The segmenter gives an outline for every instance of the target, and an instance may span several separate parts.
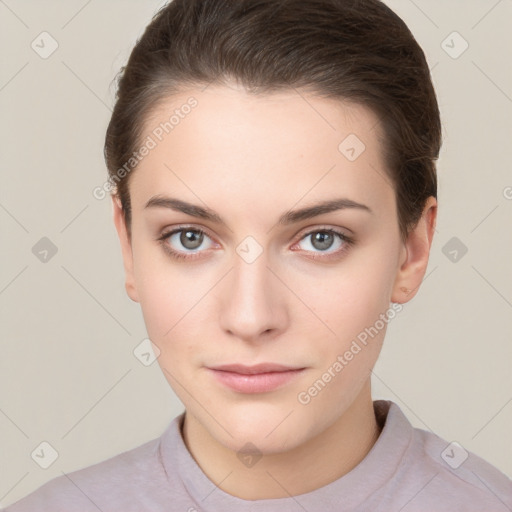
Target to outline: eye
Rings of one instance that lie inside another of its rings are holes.
[[[214,247],[218,246],[204,230],[190,226],[179,226],[164,233],[157,239],[167,253],[172,257],[176,259],[194,259],[201,256],[201,254]],[[350,246],[354,244],[354,240],[346,235],[331,228],[325,228],[307,232],[292,248],[294,251],[296,246],[301,250],[311,253],[313,259],[318,258],[341,257]]]
[[[343,253],[355,242],[352,239],[346,235],[333,229],[318,229],[306,233],[294,247],[297,247],[302,250],[316,254],[312,257],[322,257],[324,253],[326,257]]]
[[[204,252],[208,249],[214,246],[213,241],[203,230],[189,226],[181,226],[163,234],[158,239],[161,243],[166,251],[172,256],[178,258],[189,258],[198,253]]]

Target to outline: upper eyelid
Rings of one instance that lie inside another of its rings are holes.
[[[326,231],[330,232],[334,232],[340,235],[344,236],[349,237],[350,235],[344,233],[344,231],[352,231],[347,228],[337,227],[326,225],[318,225],[316,226],[309,226],[301,230],[297,236],[304,236],[316,232]]]

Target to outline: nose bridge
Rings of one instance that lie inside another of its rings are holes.
[[[286,319],[284,296],[275,277],[268,267],[269,263],[266,252],[261,253],[255,260],[244,258],[244,253],[234,255],[233,268],[228,279],[226,280],[220,314],[221,327],[225,330],[242,339],[253,340],[265,333],[280,331],[284,326]]]

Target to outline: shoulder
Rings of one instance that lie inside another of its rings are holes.
[[[506,475],[486,461],[455,442],[448,442],[435,434],[414,427],[410,445],[401,478],[409,481],[409,488],[417,493],[414,498],[424,506],[431,505],[437,510],[470,510],[503,511],[512,510],[512,481]]]
[[[103,510],[110,510],[114,505],[117,509],[126,511],[139,509],[136,501],[142,502],[147,494],[149,498],[155,489],[162,488],[163,473],[159,458],[159,437],[135,448],[88,467],[58,476],[54,478],[27,496],[6,508],[4,512],[33,512],[43,510],[55,512],[85,512]]]
[[[374,469],[374,474],[385,475],[380,482],[376,479],[379,487],[365,503],[365,506],[371,505],[375,511],[402,510],[409,512],[441,511],[458,512],[484,511],[489,512],[512,512],[512,481],[495,467],[456,442],[448,442],[432,432],[414,427],[397,404],[387,399],[374,402],[376,417],[383,429],[374,449],[372,468],[378,467],[378,471]]]

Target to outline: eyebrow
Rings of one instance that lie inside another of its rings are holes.
[[[282,225],[287,225],[312,218],[323,214],[346,209],[356,209],[373,214],[371,209],[365,205],[346,198],[339,198],[337,199],[323,201],[313,205],[299,209],[286,212],[279,218],[278,223]],[[192,204],[175,198],[159,195],[150,198],[145,205],[144,209],[155,208],[168,208],[195,217],[203,219],[219,224],[226,225],[225,221],[214,211],[208,208]]]

